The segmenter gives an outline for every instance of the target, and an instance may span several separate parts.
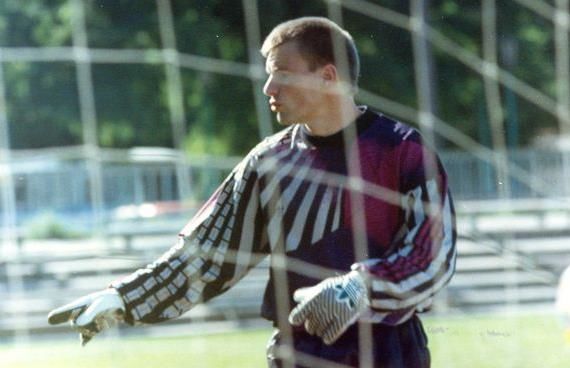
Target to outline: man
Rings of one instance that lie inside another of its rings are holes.
[[[455,219],[445,173],[437,157],[422,144],[419,134],[409,127],[356,104],[354,100],[359,72],[359,61],[354,41],[348,33],[327,19],[310,17],[292,20],[277,26],[266,39],[261,50],[266,59],[268,79],[264,87],[271,109],[286,129],[266,139],[251,151],[182,231],[177,245],[152,264],[115,283],[108,289],[85,297],[52,312],[49,317],[50,324],[70,320],[85,343],[105,326],[104,319],[120,319],[130,324],[154,323],[177,317],[193,307],[228,290],[265,256],[271,255],[271,276],[264,295],[262,315],[273,322],[277,329],[268,346],[269,367],[359,367],[426,367],[430,365],[426,336],[416,314],[428,308],[435,293],[448,282],[455,270]]]

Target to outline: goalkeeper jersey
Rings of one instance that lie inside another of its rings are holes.
[[[370,308],[363,318],[380,323],[399,324],[430,305],[432,298],[452,277],[455,263],[455,217],[445,172],[437,156],[423,144],[417,130],[362,106],[362,114],[353,124],[332,136],[322,137],[308,135],[302,125],[293,125],[261,142],[241,161],[180,233],[178,243],[153,263],[114,283],[126,305],[126,320],[130,323],[154,323],[178,317],[199,303],[204,302],[228,290],[265,257],[271,257],[271,276],[264,297],[262,315],[269,319],[285,321],[293,304],[291,296],[296,288],[313,285],[324,278],[357,269],[366,278],[369,288]]]

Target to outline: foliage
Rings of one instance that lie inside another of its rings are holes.
[[[93,0],[77,2],[63,0],[35,1],[3,0],[0,4],[0,47],[69,47],[80,40],[72,21],[76,4],[83,4],[85,8],[88,46],[97,49],[158,51],[163,44],[156,1],[112,0]],[[3,61],[3,67],[11,145],[19,149],[82,144],[85,139],[80,105],[87,87],[82,84],[77,64],[73,58],[53,61]],[[166,69],[162,63],[142,62],[137,64],[107,63],[96,62],[89,64],[94,90],[98,143],[104,147],[162,146],[171,148],[174,144]],[[221,155],[246,153],[260,138],[255,103],[255,89],[260,87],[244,76],[231,76],[182,68],[182,98],[187,135],[181,141],[189,152]],[[363,88],[412,108],[417,106],[417,99],[412,38],[410,32],[379,21],[355,11],[344,9],[343,25],[351,31],[361,52],[362,68],[361,84]],[[555,100],[557,91],[554,60],[554,25],[516,1],[497,1],[499,65],[527,84]],[[172,0],[176,46],[182,54],[220,59],[228,62],[247,63],[249,59],[244,10],[240,1],[218,0]],[[482,77],[450,55],[434,46],[436,102],[438,115],[464,133],[485,145],[491,144]],[[430,26],[477,57],[482,57],[481,1],[431,0],[429,11]],[[545,111],[502,87],[507,123],[507,135],[512,145],[527,145],[542,129],[556,129],[557,122],[552,112]],[[261,37],[279,22],[296,16],[328,14],[326,1],[258,0]],[[405,15],[410,15],[410,1],[376,0],[371,2]],[[509,43],[516,55],[514,59],[503,54]],[[442,142],[448,147],[454,147],[453,142]]]
[[[26,237],[32,239],[75,239],[84,236],[84,234],[82,234],[74,228],[65,224],[62,219],[58,218],[54,213],[43,213],[36,216],[25,225],[26,233]]]

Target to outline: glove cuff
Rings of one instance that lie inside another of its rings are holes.
[[[354,270],[345,275],[345,277],[349,281],[345,283],[345,288],[346,292],[353,295],[353,300],[358,300],[357,304],[361,312],[365,310],[369,307],[369,298],[368,287],[365,280],[360,272]]]
[[[102,292],[108,295],[109,299],[109,303],[115,307],[116,311],[114,318],[121,322],[125,322],[130,325],[132,324],[129,317],[127,310],[126,304],[120,292],[116,288],[112,287],[109,287]]]
[[[359,285],[359,287],[363,289],[366,302],[366,305],[369,306],[370,302],[369,303],[370,287],[371,289],[369,274],[361,264],[357,263],[352,265],[351,270],[347,275],[352,281]]]
[[[125,304],[121,295],[116,288],[110,287],[105,290],[105,291],[113,300],[112,302],[116,307],[124,312],[126,308],[125,309]]]

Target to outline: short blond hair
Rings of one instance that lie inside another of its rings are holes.
[[[297,43],[300,52],[307,62],[312,70],[327,64],[332,64],[339,67],[339,63],[336,59],[337,52],[340,57],[346,60],[340,63],[346,64],[346,68],[339,68],[339,75],[349,82],[353,87],[357,87],[360,70],[360,61],[355,43],[351,35],[331,20],[323,17],[303,17],[284,22],[276,26],[265,39],[261,48],[262,55],[266,58],[273,49],[287,42],[293,41]]]

